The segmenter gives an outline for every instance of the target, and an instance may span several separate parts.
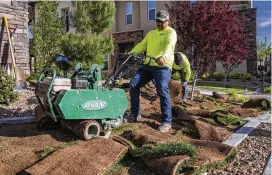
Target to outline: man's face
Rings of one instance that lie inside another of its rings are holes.
[[[159,20],[156,20],[156,22],[158,30],[162,30],[166,28],[167,27],[168,27],[169,22],[167,21],[169,20],[167,20],[163,22]]]

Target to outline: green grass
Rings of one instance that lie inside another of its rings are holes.
[[[180,155],[184,155],[195,156],[196,152],[196,148],[191,144],[184,142],[177,142],[179,143],[174,143],[160,144],[156,145],[150,144],[143,145],[142,147],[137,148],[131,152],[134,157],[143,157],[147,158],[165,156]]]
[[[270,87],[266,87],[264,90],[265,93],[271,94],[272,90],[271,85]]]
[[[245,89],[242,87],[238,87],[238,84],[237,87],[226,88],[222,86],[224,85],[214,82],[201,82],[201,81],[196,83],[196,87],[200,89],[205,89],[215,91],[219,91],[229,93],[230,91],[234,91],[236,93],[240,94],[245,93]],[[248,91],[255,90],[249,88]],[[187,83],[191,85],[192,85],[191,81],[190,83]]]
[[[62,143],[61,145],[52,147],[45,147],[43,150],[43,152],[40,156],[41,160],[42,159],[56,151],[65,147],[66,146],[70,146],[77,143],[81,141],[82,140],[75,140],[77,141],[73,141]]]
[[[121,134],[125,131],[127,131],[135,129],[137,126],[137,124],[135,123],[126,123],[128,124],[124,124],[116,128],[114,128],[112,129],[112,133],[113,135],[117,135]]]
[[[218,112],[214,112],[216,113],[212,114],[214,119],[216,122],[221,124],[225,126],[232,125],[240,125],[241,123],[241,119],[233,117],[230,115],[226,115]]]

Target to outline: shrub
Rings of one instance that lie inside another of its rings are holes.
[[[31,74],[26,76],[26,79],[29,80],[37,80],[40,74],[41,73],[33,73]]]
[[[250,80],[254,77],[249,73],[247,73],[246,76],[246,80]]]
[[[242,79],[243,77],[243,73],[237,72],[235,73],[234,73],[233,77],[236,79]]]
[[[212,75],[208,72],[206,73],[205,73],[200,77],[204,79],[209,79],[211,76]]]
[[[212,75],[213,79],[214,77],[215,79],[220,81],[220,80],[224,79],[224,75],[222,73],[218,72],[214,72]]]
[[[4,70],[0,69],[0,103],[6,103],[8,106],[8,104],[13,102],[18,99],[18,95],[17,93],[13,91],[14,83],[11,78]]]
[[[264,92],[267,93],[271,94],[272,88],[271,90],[271,86],[269,87],[265,87]]]

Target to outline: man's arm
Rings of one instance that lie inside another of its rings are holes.
[[[162,56],[165,60],[166,61],[169,55],[173,54],[175,46],[177,39],[177,35],[175,31],[174,31],[170,33],[166,36],[165,41],[164,49],[161,51],[163,52]]]
[[[147,47],[148,33],[145,38],[143,39],[145,40],[143,40],[134,47],[129,53],[133,53],[137,54],[144,53],[142,52],[146,51]]]

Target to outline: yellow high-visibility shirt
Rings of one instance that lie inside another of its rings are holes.
[[[182,58],[182,60],[181,65],[175,65],[177,64],[173,63],[173,70],[177,71],[173,74],[173,78],[176,79],[180,79],[181,77],[180,73],[179,71],[183,69],[183,71],[184,71],[186,75],[185,80],[188,81],[190,80],[191,72],[191,68],[190,63],[188,59],[185,55],[180,52],[176,52],[179,53]]]
[[[166,28],[160,31],[158,29],[150,31],[146,36],[143,41],[136,45],[130,52],[131,53],[135,53],[137,54],[142,53],[146,51],[146,54],[155,58],[162,56],[164,57],[166,61],[165,65],[172,69],[172,67],[174,60],[174,53],[175,45],[177,40],[177,36],[176,32],[173,28],[169,27]],[[156,62],[155,60],[148,58],[144,59],[144,64],[146,64],[150,61],[149,67],[150,66],[159,66]]]

